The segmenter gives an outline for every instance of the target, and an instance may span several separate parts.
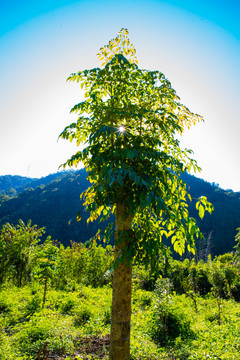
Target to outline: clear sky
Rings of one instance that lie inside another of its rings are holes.
[[[96,55],[99,49],[115,36],[122,27],[128,28],[131,42],[135,45],[140,67],[163,72],[171,82],[184,104],[193,111],[203,115],[205,121],[185,133],[181,140],[182,147],[192,148],[202,172],[196,175],[210,182],[218,183],[222,188],[240,191],[240,94],[239,90],[240,78],[240,1],[226,0],[144,0],[99,1],[93,0],[72,1],[68,0],[9,0],[0,2],[0,175],[12,174],[34,177],[40,177],[57,171],[59,165],[65,161],[77,149],[74,145],[62,140],[57,141],[58,135],[66,125],[75,120],[74,116],[69,114],[70,108],[80,100],[81,94],[77,84],[65,82],[68,75],[79,70],[100,66]]]

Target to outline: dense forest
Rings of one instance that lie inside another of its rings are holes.
[[[33,179],[17,176],[0,176],[0,227],[7,222],[13,224],[17,224],[20,218],[26,223],[30,218],[33,223],[46,228],[46,236],[50,235],[55,239],[65,245],[69,245],[70,241],[79,242],[85,242],[94,235],[99,227],[104,227],[104,224],[96,222],[87,224],[88,215],[85,211],[79,196],[89,185],[86,171],[82,169],[78,171],[59,172],[40,179]],[[204,234],[205,240],[198,244],[198,257],[206,259],[209,253],[213,256],[232,251],[235,244],[236,229],[240,226],[240,192],[236,193],[230,190],[222,190],[218,185],[209,183],[192,175],[184,174],[183,179],[186,183],[193,200],[189,205],[190,211],[190,215],[196,218],[203,234]],[[211,215],[206,214],[204,218],[200,219],[195,209],[194,199],[204,194],[214,206],[214,211]],[[77,215],[80,211],[82,218],[81,222],[77,222]]]

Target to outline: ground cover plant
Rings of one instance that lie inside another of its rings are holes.
[[[0,360],[86,359],[107,359],[109,355],[110,327],[111,319],[112,269],[113,254],[110,245],[104,248],[93,243],[92,247],[73,243],[71,247],[65,248],[50,239],[42,245],[39,241],[43,230],[31,225],[20,222],[20,227],[15,228],[8,223],[0,233],[1,247],[7,250],[1,254],[0,265],[4,273],[0,280]],[[130,358],[134,360],[167,359],[172,360],[199,359],[240,359],[240,301],[239,231],[236,237],[237,244],[235,253],[227,253],[213,259],[209,256],[207,261],[191,259],[179,260],[173,259],[169,250],[162,253],[154,273],[147,267],[133,265],[132,326]],[[20,268],[18,264],[21,258],[26,261],[22,269],[24,275],[19,280]],[[48,287],[46,295],[44,276],[48,275]],[[24,248],[24,238],[29,240]],[[45,269],[52,269],[49,274]],[[15,238],[12,242],[10,234]],[[40,268],[45,263],[46,268]],[[24,259],[24,250],[27,255]]]
[[[22,287],[17,287],[10,283],[2,284],[0,290],[0,359],[38,360],[43,359],[86,359],[107,359],[109,355],[109,343],[111,308],[111,284],[95,287],[77,284],[74,290],[49,288],[48,293],[44,307],[42,307],[42,282],[34,282]],[[219,306],[213,291],[203,297],[196,293],[195,301],[198,306],[194,306],[193,298],[187,293],[177,294],[169,278],[160,277],[155,281],[154,290],[150,291],[142,288],[142,283],[138,278],[143,269],[136,269],[133,283],[131,351],[130,356],[131,360],[172,359],[225,359],[240,359],[240,304],[228,296],[227,300],[221,297],[221,317],[219,317]]]

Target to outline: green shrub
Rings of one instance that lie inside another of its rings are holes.
[[[6,313],[10,311],[10,309],[7,299],[0,299],[0,314],[2,314]]]
[[[16,354],[12,346],[11,345],[11,341],[9,336],[7,335],[2,327],[0,327],[0,360],[15,360],[16,358]],[[20,357],[19,358],[20,360]]]
[[[33,297],[29,288],[25,287],[20,289],[14,286],[7,289],[3,289],[0,293],[0,303],[1,305],[4,324],[5,327],[13,326],[19,322],[26,321],[26,318],[31,315],[38,306],[37,301],[37,295]]]
[[[68,318],[60,319],[50,312],[43,312],[31,317],[30,321],[19,325],[15,327],[15,334],[13,335],[13,339],[19,352],[26,355],[28,359],[34,359],[42,355],[55,352],[64,353],[71,351],[73,348],[73,339],[74,333],[71,322]]]
[[[201,268],[198,264],[197,269],[197,289],[200,295],[203,296],[207,295],[211,290],[211,285],[208,279],[207,271],[202,267]]]
[[[151,306],[153,298],[153,294],[152,292],[140,289],[138,289],[133,292],[132,301],[134,306],[135,304],[142,309],[144,309],[150,306]]]
[[[89,306],[87,304],[83,304],[76,312],[76,314],[74,317],[74,324],[77,328],[78,327],[83,325],[90,320],[93,315],[93,309]]]
[[[181,337],[182,340],[192,335],[191,327],[191,323],[181,311],[181,310],[169,305],[169,306],[164,308],[160,307],[156,308],[153,314],[152,321],[150,328],[150,333],[153,340],[157,343],[161,345],[165,345],[169,341],[175,340],[176,338]]]
[[[53,291],[49,292],[49,297],[47,301],[47,307],[57,311],[61,314],[65,315],[74,313],[75,309],[76,308],[77,308],[80,302],[77,292],[71,292],[55,290],[51,290]]]
[[[40,309],[42,303],[42,299],[40,298],[39,294],[35,294],[35,295],[27,299],[23,309],[23,317],[28,317],[32,315]]]
[[[69,297],[65,298],[61,303],[60,306],[60,312],[63,314],[67,314],[71,313],[76,306],[76,300],[74,298]]]
[[[141,290],[153,291],[155,287],[156,279],[157,278],[156,274],[152,273],[150,267],[146,269],[144,266],[143,266],[137,265],[139,266],[135,266],[133,270],[133,282],[136,286],[138,288],[143,289]]]
[[[189,271],[190,263],[188,259],[186,259],[182,262],[175,260],[171,261],[171,266],[168,270],[168,276],[173,286],[174,290],[176,293],[181,294],[185,293],[187,287]]]
[[[217,312],[213,313],[208,313],[205,315],[205,319],[211,322],[214,322],[219,323],[221,319],[221,315],[220,317],[219,313],[215,313]]]
[[[103,321],[104,325],[109,325],[111,322],[111,308],[107,308],[109,309],[105,309],[103,315]]]
[[[189,319],[184,313],[179,305],[175,305],[170,295],[172,286],[169,279],[159,279],[156,284],[155,294],[155,298],[150,325],[150,334],[153,340],[160,345],[164,345],[168,342],[180,337],[183,339],[189,337],[192,333],[191,327],[191,323]]]

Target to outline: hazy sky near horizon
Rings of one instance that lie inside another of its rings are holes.
[[[68,112],[82,98],[78,84],[65,82],[71,72],[100,66],[96,55],[100,47],[106,44],[123,27],[128,29],[131,42],[135,45],[140,68],[162,71],[169,80],[184,104],[197,113],[203,115],[205,122],[197,125],[185,133],[181,140],[182,146],[193,149],[195,158],[203,171],[195,175],[208,181],[218,183],[222,188],[240,191],[240,90],[240,1],[226,0],[151,0],[147,1],[133,0],[110,1],[84,0],[80,1],[66,0],[10,0],[0,2],[0,175],[8,174],[35,177],[40,177],[57,171],[58,167],[77,150],[75,146],[63,140],[56,140],[65,126],[77,119]]]

